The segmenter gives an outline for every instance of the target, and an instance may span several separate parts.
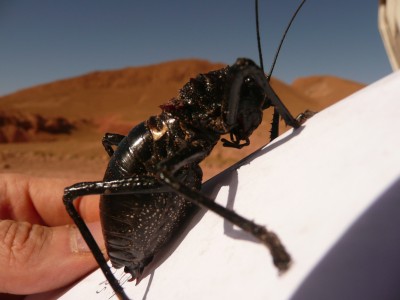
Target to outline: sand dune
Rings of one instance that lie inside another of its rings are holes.
[[[318,105],[321,105],[321,109],[328,106],[345,97],[359,90],[366,85],[360,83],[332,76],[326,75],[324,76],[314,76],[298,78],[293,82],[292,87],[293,87],[309,97],[315,100]]]
[[[178,94],[179,89],[192,77],[199,73],[203,73],[223,67],[224,65],[195,59],[168,62],[144,67],[131,67],[119,70],[98,71],[72,78],[57,81],[22,90],[12,94],[0,97],[0,172],[17,172],[64,177],[79,177],[87,179],[101,178],[108,159],[100,142],[104,132],[117,132],[125,135],[131,127],[150,116],[160,112],[159,106]],[[295,116],[306,109],[320,110],[363,87],[362,84],[330,76],[312,76],[298,79],[291,85],[273,78],[272,84],[278,94]],[[218,146],[204,164],[206,179],[268,142],[268,132],[272,112],[266,112],[263,123],[251,138],[252,145],[241,150],[229,149]],[[287,129],[281,126],[281,132]]]

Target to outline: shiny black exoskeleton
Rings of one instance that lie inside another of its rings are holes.
[[[168,176],[173,176],[180,184],[192,189],[200,190],[202,182],[202,171],[198,164],[209,154],[220,138],[221,134],[232,133],[235,138],[231,145],[239,145],[238,141],[245,140],[248,144],[248,138],[262,120],[263,108],[270,106],[270,102],[266,99],[263,87],[257,84],[262,83],[263,75],[252,61],[240,58],[233,66],[201,75],[189,81],[181,90],[178,97],[163,105],[161,114],[151,117],[146,121],[138,125],[125,137],[119,137],[115,142],[115,135],[106,135],[104,141],[107,151],[112,155],[104,177],[104,181],[118,180],[135,176],[140,177],[145,176],[150,177],[153,184],[157,185],[164,184],[163,180],[153,181],[161,176],[162,168],[169,168]],[[171,237],[185,219],[194,204],[172,191],[145,194],[125,195],[103,195],[100,206],[104,236],[110,258],[115,268],[122,267],[135,278],[139,278],[143,269],[151,260],[153,256]],[[229,102],[231,90],[236,86],[241,88],[237,90],[237,111],[236,116],[230,116],[233,103]],[[241,76],[245,69],[259,77]],[[116,151],[112,153],[112,144],[118,145]]]
[[[128,299],[123,289],[112,273],[103,255],[84,222],[72,203],[77,197],[92,194],[100,194],[101,220],[108,254],[114,268],[122,268],[135,279],[140,280],[144,269],[158,252],[181,230],[194,208],[200,206],[212,211],[254,236],[270,250],[275,265],[280,272],[288,269],[291,259],[277,236],[262,226],[258,225],[223,207],[201,194],[202,174],[199,164],[212,150],[223,134],[229,133],[230,140],[222,139],[223,145],[240,149],[250,143],[249,137],[262,121],[263,110],[273,106],[274,114],[271,132],[271,140],[278,135],[279,115],[285,120],[286,124],[296,128],[314,113],[309,112],[294,119],[268,83],[279,52],[287,32],[295,17],[306,0],[302,0],[292,17],[283,35],[268,76],[264,75],[258,21],[258,1],[255,0],[257,37],[261,68],[249,59],[239,59],[231,66],[205,74],[201,74],[184,85],[178,96],[161,106],[162,112],[133,128],[127,136],[107,133],[103,139],[103,144],[110,157],[110,161],[102,181],[78,183],[65,189],[63,200],[68,212],[77,226],[114,291],[120,299]]]
[[[126,297],[123,290],[109,270],[102,254],[73,205],[73,200],[79,196],[91,194],[101,194],[100,210],[104,236],[109,257],[115,268],[123,268],[139,281],[143,270],[157,252],[170,240],[186,219],[195,204],[211,210],[252,234],[270,249],[275,264],[280,271],[288,269],[290,257],[275,234],[260,226],[215,203],[199,192],[202,182],[202,172],[199,164],[211,151],[223,134],[230,133],[230,141],[224,140],[224,146],[240,148],[249,144],[249,137],[262,121],[263,110],[271,106],[275,107],[287,124],[297,128],[300,124],[298,120],[294,119],[272,89],[262,70],[250,59],[238,59],[235,64],[220,70],[198,75],[195,79],[191,79],[181,90],[178,97],[161,106],[162,112],[133,128],[127,136],[115,134],[106,134],[103,140],[103,145],[110,156],[110,160],[103,181],[79,183],[65,189],[64,202],[69,213],[79,228],[115,292],[122,298]]]

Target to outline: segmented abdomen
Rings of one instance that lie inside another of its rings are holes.
[[[142,270],[151,260],[154,254],[160,250],[171,239],[173,234],[186,220],[194,206],[173,192],[164,192],[149,194],[113,195],[108,194],[101,197],[100,206],[101,219],[107,251],[113,266],[117,268],[124,267],[135,277],[140,277]],[[154,174],[156,164],[170,155],[176,154],[172,148],[176,144],[178,130],[174,129],[175,135],[170,137],[170,128],[160,128],[163,133],[155,137],[157,127],[148,128],[148,122],[137,125],[120,144],[111,158],[103,180],[114,180],[133,176],[150,175]],[[175,175],[180,181],[193,188],[200,189],[202,177],[201,169],[196,163],[181,168]]]

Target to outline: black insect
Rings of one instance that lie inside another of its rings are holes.
[[[200,193],[202,182],[202,171],[198,164],[208,156],[223,134],[230,133],[230,140],[223,139],[223,145],[239,149],[250,144],[249,137],[262,121],[263,110],[272,106],[288,125],[298,128],[304,119],[302,115],[296,119],[292,116],[271,87],[262,69],[249,59],[240,58],[231,66],[205,74],[201,74],[184,85],[176,98],[161,106],[162,112],[141,123],[132,129],[127,136],[107,133],[103,139],[103,146],[111,158],[102,181],[78,183],[65,189],[63,200],[70,215],[78,227],[110,284],[119,298],[128,299],[118,282],[108,267],[105,259],[87,227],[73,205],[73,200],[81,196],[92,194],[101,194],[100,209],[102,226],[108,254],[113,266],[131,274],[132,279],[140,280],[144,268],[150,263],[154,256],[174,235],[184,223],[193,207],[200,206],[211,210],[259,239],[271,252],[275,266],[281,271],[288,269],[291,259],[277,236],[263,226],[258,225],[219,205]],[[278,122],[272,125],[271,138],[276,137]],[[286,29],[286,33],[295,16],[306,0],[303,0]],[[258,17],[258,4],[256,0],[257,32],[259,42]]]

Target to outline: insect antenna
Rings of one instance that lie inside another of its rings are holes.
[[[283,34],[279,45],[275,54],[275,56],[270,70],[267,76],[268,80],[269,80],[271,76],[275,66],[280,50],[287,34],[295,18],[303,5],[306,1],[307,0],[303,0],[297,8],[284,32],[284,34]],[[259,1],[257,0],[256,0],[257,2]]]
[[[261,42],[259,26],[259,13],[258,4],[258,0],[255,0],[255,5],[256,23],[256,28],[257,40],[258,50],[260,65],[261,70],[264,72],[263,60],[262,53]]]
[[[306,0],[303,0],[297,8],[295,12],[292,16],[289,23],[285,30],[275,54],[274,59],[267,77],[268,82],[269,82],[273,71],[277,61],[278,56],[280,52],[282,45],[291,26],[295,18]],[[258,51],[259,55],[260,67],[264,73],[264,71],[262,52],[259,24],[259,17],[258,0],[255,0],[256,27],[257,39]],[[272,119],[270,134],[270,142],[277,137],[279,133],[279,114],[277,108],[274,108],[274,111]]]

